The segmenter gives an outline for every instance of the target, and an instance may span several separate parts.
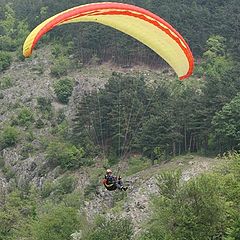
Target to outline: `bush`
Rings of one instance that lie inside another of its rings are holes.
[[[63,47],[63,45],[59,43],[55,43],[52,47],[52,55],[56,58],[58,58],[65,55],[69,55],[73,53],[73,49],[74,43],[72,42],[67,42],[69,43],[65,43]]]
[[[34,122],[34,118],[33,113],[30,109],[26,108],[22,108],[24,109],[21,109],[17,117],[17,121],[16,119],[18,125],[23,126],[29,126],[30,124],[30,123]]]
[[[29,129],[27,133],[26,131],[25,138],[28,142],[30,142],[34,141],[36,137],[35,136],[32,130],[30,128],[30,131]]]
[[[46,181],[43,185],[42,189],[41,190],[41,195],[44,199],[45,198],[49,197],[51,193],[55,190],[55,188],[54,184],[50,181]]]
[[[56,58],[60,57],[63,53],[64,46],[58,43],[55,43],[52,47],[51,52],[52,50],[52,55]]]
[[[47,156],[48,162],[51,167],[55,167],[59,165],[61,166],[61,168],[65,170],[76,169],[83,165],[82,158],[84,154],[84,153],[83,149],[79,149],[73,145],[65,143],[57,142],[58,141],[50,143],[46,151],[47,151]]]
[[[227,233],[228,235],[228,237],[226,237],[226,240],[235,240],[240,239],[240,217],[238,216],[235,222],[231,224],[231,226]]]
[[[42,112],[46,112],[44,111],[50,112],[52,109],[51,100],[45,97],[38,97],[37,100],[38,109]]]
[[[90,240],[98,240],[113,239],[124,240],[128,240],[132,239],[133,229],[132,224],[130,220],[125,218],[109,219],[100,217],[102,218],[97,219],[95,227],[91,228],[91,230],[88,234],[88,236],[83,239]]]
[[[63,121],[63,122],[52,129],[51,133],[55,135],[59,136],[63,138],[66,138],[68,136],[69,126],[67,121]]]
[[[2,170],[4,174],[4,175],[7,180],[8,181],[13,178],[15,177],[15,173],[11,168],[7,166],[8,167],[4,166]]]
[[[13,84],[12,80],[9,76],[5,76],[7,77],[2,77],[4,78],[0,79],[0,90],[4,90],[9,88],[13,86]]]
[[[50,181],[46,181],[43,186],[41,191],[41,195],[44,199],[45,198],[50,196],[50,194],[52,195],[54,199],[62,199],[62,196],[68,194],[72,193],[74,191],[76,184],[76,180],[74,177],[70,176],[63,176],[58,182],[54,183]]]
[[[15,146],[18,140],[19,134],[18,130],[14,127],[11,127],[9,126],[5,128],[1,133],[0,140],[0,144],[2,149],[9,147]]]
[[[153,151],[154,155],[154,156],[159,163],[164,160],[165,160],[164,155],[165,157],[165,151],[164,151],[159,147],[155,147]]]
[[[10,51],[14,51],[16,48],[16,43],[10,36],[4,35],[0,35],[0,50]]]
[[[10,54],[10,53],[4,51],[0,51],[0,72],[1,72],[7,69],[10,65],[11,64],[12,58]]]
[[[57,58],[56,58],[54,62],[53,61],[53,66],[51,68],[51,73],[54,77],[58,77],[59,79],[59,77],[67,75],[69,67],[70,67],[70,63],[69,59],[65,58],[67,57],[61,56]]]
[[[180,185],[181,173],[180,171],[170,171],[168,172],[164,172],[158,175],[156,179],[157,179],[157,186],[159,187],[159,191],[160,195],[169,199],[173,199],[175,197]]]
[[[77,210],[73,208],[64,206],[65,205],[60,205],[55,207],[51,207],[47,212],[43,213],[39,216],[39,219],[34,222],[32,226],[32,229],[33,239],[38,240],[71,240],[71,234],[78,230],[79,229],[80,221]]]
[[[40,117],[39,120],[38,118],[35,124],[36,128],[40,129],[44,127],[45,124],[44,123]]]
[[[57,124],[61,124],[65,119],[66,117],[63,109],[60,109],[57,113],[56,119],[57,123]]]
[[[54,85],[54,91],[57,96],[58,100],[62,103],[67,104],[69,100],[69,98],[72,94],[73,88],[73,81],[67,78],[57,81]]]
[[[24,232],[29,235],[29,231],[26,233],[29,229],[29,225],[24,225],[25,223],[29,223],[36,215],[36,200],[34,196],[29,194],[28,196],[17,190],[12,191],[4,196],[4,203],[0,209],[0,240],[26,239],[21,236]]]
[[[84,190],[84,197],[90,199],[94,198],[92,197],[95,196],[97,187],[99,186],[99,179],[97,178],[95,179],[90,181],[90,184],[87,185]]]
[[[56,189],[54,189],[58,192],[57,193],[62,195],[72,193],[74,191],[76,183],[76,179],[74,177],[70,176],[65,176],[63,177],[57,182]]]
[[[17,51],[16,52],[16,56],[18,60],[22,62],[25,61],[25,58],[22,52],[22,47],[18,47]]]
[[[21,151],[22,160],[25,159],[29,158],[30,154],[33,153],[34,153],[34,148],[32,144],[30,143],[25,144],[22,148]]]

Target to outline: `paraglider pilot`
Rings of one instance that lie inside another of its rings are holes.
[[[118,178],[117,176],[113,176],[112,171],[111,169],[107,169],[106,172],[106,174],[103,182],[106,188],[111,191],[117,189],[126,191],[129,188],[125,187],[124,186],[120,176]]]

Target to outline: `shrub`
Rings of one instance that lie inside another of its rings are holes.
[[[54,91],[57,96],[58,100],[62,103],[67,104],[69,100],[69,98],[72,94],[73,88],[73,81],[67,78],[57,81],[54,85]]]
[[[58,199],[62,199],[62,196],[68,194],[72,193],[74,191],[76,183],[76,179],[74,177],[70,176],[63,176],[58,182],[54,183],[50,181],[46,181],[43,186],[41,192],[41,196],[44,198],[49,197],[51,194],[55,200]]]
[[[61,178],[58,182],[56,186],[56,191],[62,195],[72,193],[74,191],[76,183],[76,179],[74,177],[70,176],[65,176]]]
[[[39,120],[38,118],[35,124],[36,128],[40,129],[44,127],[44,123],[40,117]]]
[[[80,224],[80,220],[78,215],[78,211],[76,211],[76,209],[62,205],[58,205],[60,206],[52,207],[47,212],[40,214],[39,219],[34,222],[32,226],[33,239],[40,240],[71,240],[71,234],[78,230]]]
[[[165,160],[164,155],[165,157],[165,151],[162,150],[161,147],[155,147],[153,151],[153,152],[155,156],[154,156],[157,160],[159,163],[164,160]]]
[[[227,233],[228,235],[228,237],[226,237],[226,240],[233,240],[240,239],[240,217],[238,216],[235,222],[231,224],[231,226]]]
[[[22,126],[29,126],[30,124],[30,123],[34,122],[34,118],[33,113],[30,109],[26,108],[22,108],[24,109],[21,109],[17,117],[17,123]]]
[[[10,167],[6,166],[4,166],[2,170],[6,179],[9,181],[10,179],[15,177],[15,173]]]
[[[54,184],[50,181],[46,181],[43,185],[42,189],[41,190],[41,196],[44,198],[48,197],[55,189],[55,188]]]
[[[9,36],[5,35],[0,35],[0,50],[10,51],[14,51],[16,48],[16,44],[14,40]]]
[[[164,197],[169,199],[173,199],[175,197],[178,190],[180,186],[181,172],[179,171],[167,171],[160,174],[156,177],[157,181],[157,185],[159,188],[159,193]]]
[[[84,239],[91,240],[101,240],[110,239],[127,240],[132,238],[133,230],[132,224],[130,220],[126,218],[109,219],[100,217],[102,218],[97,219],[95,227],[91,228],[91,232],[89,232],[87,237]]]
[[[64,46],[60,45],[62,44],[57,43],[55,44],[54,44],[51,50],[52,50],[52,55],[56,58],[60,57],[63,53]]]
[[[48,162],[51,167],[55,167],[59,165],[60,165],[62,169],[67,170],[72,169],[76,169],[83,165],[82,158],[84,154],[84,153],[83,149],[79,149],[75,146],[71,144],[64,143],[58,142],[54,142],[50,143],[46,151],[47,151],[47,156]]]
[[[58,77],[59,79],[59,77],[67,75],[68,70],[70,66],[70,60],[63,56],[59,56],[61,57],[56,58],[53,63],[53,66],[51,68],[51,73],[54,77]]]
[[[38,109],[43,112],[48,111],[46,112],[50,112],[52,109],[51,100],[49,98],[43,97],[38,97],[37,100]]]
[[[77,209],[81,209],[82,205],[83,207],[84,201],[83,195],[81,191],[76,191],[76,190],[72,192],[72,193],[64,195],[63,197],[63,201],[67,207],[72,207]],[[82,214],[81,219],[82,222],[84,216]]]
[[[25,139],[29,142],[31,142],[35,140],[35,136],[32,130],[30,128],[30,131],[29,129],[27,133],[26,131]]]
[[[34,148],[32,144],[30,143],[25,144],[22,148],[21,151],[21,153],[22,159],[26,159],[31,155],[29,154],[34,153]]]
[[[60,109],[57,113],[56,119],[57,123],[57,124],[61,124],[65,119],[66,117],[63,109]]]
[[[65,43],[63,47],[63,45],[59,43],[55,43],[52,47],[52,55],[56,58],[60,57],[64,55],[69,55],[73,53],[73,49],[74,43],[72,42],[67,42],[69,43]]]
[[[16,52],[16,56],[18,60],[22,62],[25,61],[25,58],[23,54],[22,53],[22,47],[18,47],[17,51]]]
[[[99,179],[97,178],[95,179],[90,181],[90,184],[87,185],[84,190],[84,197],[90,199],[92,199],[93,196],[95,196],[97,187],[99,186]]]
[[[4,51],[0,51],[0,72],[5,70],[10,66],[12,59],[11,55],[10,54],[10,53]]]
[[[52,129],[51,133],[58,136],[65,138],[68,136],[69,126],[67,121],[63,121],[63,122]]]
[[[18,130],[14,127],[7,126],[1,133],[0,141],[1,145],[0,143],[2,149],[13,146],[15,146],[18,140],[19,134]]]
[[[4,77],[0,80],[0,90],[4,90],[9,88],[13,86],[13,84],[12,79],[8,76]]]

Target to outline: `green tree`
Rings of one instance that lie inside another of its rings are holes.
[[[90,136],[94,143],[106,149],[114,155],[117,156],[122,156],[131,149],[131,147],[135,144],[137,132],[141,125],[145,116],[145,104],[147,104],[148,94],[148,89],[145,84],[144,78],[140,76],[140,77],[131,76],[127,74],[125,75],[114,73],[107,83],[104,88],[85,95],[80,102],[78,110],[74,120],[73,131],[73,138],[77,140],[78,136],[81,135],[80,141],[84,137]]]
[[[69,100],[69,98],[72,94],[73,88],[73,81],[71,79],[65,78],[66,79],[61,79],[57,81],[54,85],[54,91],[57,96],[58,100],[62,103],[67,104]]]
[[[234,148],[239,149],[240,145],[240,113],[240,95],[238,95],[229,103],[225,104],[221,110],[215,114],[215,115],[212,122],[214,130],[215,135],[215,139],[219,142],[221,152],[224,152],[225,150]]]
[[[13,4],[9,2],[3,6],[3,18],[0,22],[0,50],[3,51],[15,51],[21,45],[28,33],[28,25],[23,21],[18,20],[15,12]]]
[[[214,116],[216,112],[220,111],[223,106],[227,103],[231,101],[237,94],[240,88],[238,77],[238,71],[234,61],[233,62],[231,58],[226,50],[225,39],[219,36],[216,36],[209,39],[208,44],[208,49],[205,53],[204,57],[204,61],[202,64],[204,71],[205,79],[205,83],[202,89],[202,97],[200,102],[203,107],[203,111],[201,113],[203,121],[202,120],[201,128],[204,129],[203,134],[203,138],[205,142],[205,149],[210,149],[209,143],[212,127],[212,121]]]
[[[15,30],[16,18],[15,13],[10,3],[4,6],[4,16],[5,18],[1,21],[0,26],[2,30],[2,33],[0,39],[0,45],[1,50],[10,51],[12,51],[16,49],[16,44],[13,37],[12,39],[13,34],[14,36]]]
[[[191,180],[183,185],[179,185],[179,178],[174,174],[172,176],[168,174],[166,176],[162,175],[158,182],[160,191],[163,195],[154,200],[154,215],[151,221],[148,233],[149,238],[143,238],[146,239],[201,239],[213,239],[216,237],[223,236],[228,226],[227,202],[222,198],[220,188],[221,190],[221,182],[217,175],[203,175],[195,179]],[[160,238],[156,238],[159,234]]]

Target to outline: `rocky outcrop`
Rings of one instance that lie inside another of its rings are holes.
[[[5,177],[3,175],[1,171],[0,172],[0,207],[4,204],[5,200],[5,198],[7,191],[8,186],[7,185],[7,181]]]

